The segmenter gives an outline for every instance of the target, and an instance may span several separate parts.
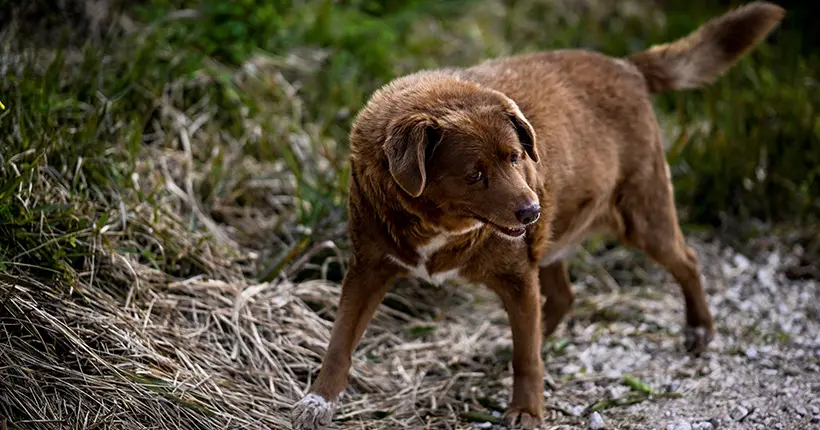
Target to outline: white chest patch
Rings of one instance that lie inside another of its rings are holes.
[[[414,249],[419,257],[418,264],[414,266],[406,263],[395,256],[387,254],[387,257],[395,263],[407,270],[411,276],[418,278],[435,285],[440,285],[448,280],[460,278],[459,272],[459,268],[456,268],[441,272],[429,273],[427,267],[427,263],[432,255],[445,246],[452,237],[468,233],[483,226],[483,223],[476,223],[476,224],[462,231],[452,232],[445,232],[438,235],[425,244]]]

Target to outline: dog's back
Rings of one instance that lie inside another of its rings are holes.
[[[664,162],[662,138],[650,97],[654,93],[694,88],[713,82],[773,30],[783,17],[784,10],[770,3],[754,2],[713,19],[683,38],[622,58],[616,58],[592,51],[570,49],[536,53],[489,60],[472,67],[449,72],[459,77],[499,91],[516,101],[535,129],[541,143],[538,148],[542,161],[538,167],[554,184],[547,184],[557,201],[553,233],[557,238],[574,230],[584,230],[597,220],[595,215],[608,216],[608,207],[617,196],[619,184],[656,176],[660,169],[668,177],[668,168]]]

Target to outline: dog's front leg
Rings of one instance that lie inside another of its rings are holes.
[[[375,263],[361,263],[351,260],[351,265],[342,283],[342,290],[338,310],[331,333],[330,341],[324,357],[319,375],[311,387],[307,395],[294,405],[291,415],[291,421],[295,430],[312,430],[322,428],[330,424],[341,396],[347,386],[352,354],[375,311],[383,299],[393,272],[384,265],[379,266]]]
[[[505,414],[505,424],[510,427],[518,425],[527,429],[537,428],[543,422],[543,364],[541,356],[541,344],[542,340],[540,306],[540,291],[537,266],[521,275],[507,275],[495,278],[487,284],[501,297],[508,316],[512,332],[513,344],[513,365],[514,379],[512,400]]]

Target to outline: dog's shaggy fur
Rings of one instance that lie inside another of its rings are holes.
[[[377,91],[356,118],[350,135],[352,178],[350,187],[349,224],[352,254],[327,352],[319,374],[308,395],[295,405],[291,418],[296,429],[315,429],[329,424],[339,398],[346,386],[352,353],[393,278],[410,275],[434,282],[456,277],[492,288],[502,299],[512,328],[514,383],[511,403],[505,415],[506,424],[533,428],[543,421],[541,337],[550,335],[574,301],[564,259],[592,232],[607,230],[666,268],[681,286],[685,301],[687,350],[702,352],[714,335],[713,320],[706,301],[695,253],[686,245],[678,225],[661,133],[650,99],[651,93],[698,87],[713,81],[770,33],[782,19],[785,11],[771,3],[755,2],[712,20],[685,38],[621,59],[581,50],[566,50],[494,59],[470,68],[423,71],[395,80]]]

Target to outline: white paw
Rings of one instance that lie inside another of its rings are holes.
[[[291,414],[291,420],[294,430],[318,430],[330,425],[338,402],[329,402],[321,396],[313,393],[309,393],[300,400],[293,406]]]

